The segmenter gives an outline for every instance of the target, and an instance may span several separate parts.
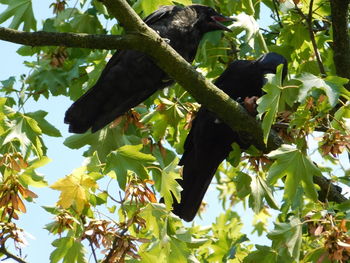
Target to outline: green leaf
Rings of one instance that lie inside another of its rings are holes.
[[[0,15],[0,24],[12,17],[13,17],[12,21],[9,27],[14,29],[18,29],[21,24],[23,23],[23,30],[26,31],[30,31],[30,29],[36,30],[36,21],[34,17],[32,6],[32,1],[30,0],[12,0],[7,3],[8,5],[7,9],[2,13]]]
[[[164,219],[168,214],[163,204],[149,203],[143,208],[141,210],[139,216],[146,220],[146,230],[150,232],[152,236],[158,239],[160,238],[161,232],[164,228]]]
[[[281,90],[282,82],[282,75],[283,65],[279,65],[277,68],[277,72],[276,75],[268,75],[269,82],[264,86],[263,90],[267,93],[257,100],[258,106],[257,110],[260,117],[265,113],[265,115],[262,122],[262,126],[264,135],[264,143],[266,144],[272,125],[275,120],[278,111],[280,100],[282,89]]]
[[[113,171],[116,173],[119,186],[123,189],[125,189],[127,176],[127,172],[131,171],[137,174],[140,178],[144,179],[148,179],[148,173],[146,168],[144,165],[152,163],[157,159],[151,155],[140,152],[143,146],[141,145],[125,145],[110,153],[107,157],[105,172],[106,173]]]
[[[251,190],[251,194],[249,200],[249,202],[250,208],[251,206],[255,213],[259,213],[264,206],[263,200],[264,196],[270,206],[275,209],[279,209],[277,204],[273,197],[271,189],[268,187],[265,181],[261,176],[251,176],[251,185],[250,183]]]
[[[192,0],[172,0],[172,1],[174,4],[177,3],[187,6],[185,5],[191,5],[192,4]]]
[[[75,240],[71,247],[68,249],[63,261],[63,263],[75,263],[73,262],[82,263],[87,263],[87,258],[86,260],[85,255],[86,251],[82,243]]]
[[[167,209],[170,210],[174,201],[173,199],[175,196],[176,202],[180,202],[181,195],[180,193],[182,189],[176,179],[181,179],[181,177],[178,172],[175,172],[178,162],[178,158],[175,158],[169,165],[162,170],[161,185],[160,193],[164,198],[165,204]]]
[[[31,117],[32,118],[37,122],[39,127],[44,134],[54,137],[60,137],[62,136],[59,130],[57,129],[46,120],[45,121],[45,117],[48,113],[42,110],[41,110],[34,112],[26,113],[26,115]]]
[[[297,78],[302,82],[302,84],[299,95],[299,101],[304,102],[307,96],[314,88],[317,89],[323,90],[327,96],[330,104],[333,108],[337,103],[339,97],[341,88],[349,81],[346,79],[335,76],[328,76],[327,78],[323,79],[311,74],[307,73],[303,73],[301,77]]]
[[[129,144],[138,144],[141,142],[140,138],[134,135],[125,135],[120,125],[114,128],[106,127],[95,133],[87,132],[83,134],[79,134],[73,135],[65,139],[64,144],[68,147],[72,149],[76,149],[81,148],[86,145],[92,146],[84,153],[84,156],[88,156],[92,155],[96,151],[101,162],[105,162],[106,156],[116,149],[124,145]]]
[[[3,123],[3,121],[6,115],[4,112],[4,107],[7,100],[7,98],[0,97],[0,135],[2,135],[6,128],[6,127]]]
[[[292,146],[286,145],[282,145],[280,148],[268,154],[269,157],[276,160],[269,169],[268,180],[271,184],[275,184],[277,180],[282,178],[282,177],[286,176],[284,198],[287,200],[294,200],[295,195],[297,191],[297,187],[301,184],[303,187],[305,193],[308,197],[314,201],[317,201],[317,193],[315,187],[313,183],[313,176],[317,176],[322,175],[320,171],[313,163],[310,159],[297,149],[293,148]]]
[[[240,232],[242,225],[237,214],[230,210],[227,210],[226,213],[222,213],[216,218],[216,222],[211,227],[213,234],[214,239],[208,247],[209,249],[213,251],[206,259],[209,262],[229,262],[229,259],[235,258],[236,252],[236,247],[240,247],[240,244],[248,240],[246,236]]]
[[[66,94],[66,90],[69,83],[65,72],[61,69],[54,68],[50,69],[44,69],[42,66],[39,70],[33,71],[35,72],[29,76],[28,81],[29,85],[38,91],[49,90],[53,96],[64,95]]]
[[[15,125],[10,128],[5,134],[3,134],[2,144],[4,145],[8,143],[13,141],[17,141],[20,143],[21,147],[22,155],[25,156],[29,155],[32,148],[35,149],[35,145],[36,139],[34,138],[29,138],[27,133],[25,132],[26,128],[25,120],[22,118],[17,120],[16,121]],[[37,153],[39,156],[41,152],[42,153],[39,149]]]
[[[66,255],[69,248],[73,245],[74,241],[75,240],[71,237],[64,237],[53,241],[52,244],[52,245],[57,248],[51,253],[50,258],[50,262],[52,263],[56,263],[60,261]]]
[[[62,263],[86,263],[87,261],[85,257],[85,251],[84,247],[82,243],[77,241],[72,237],[64,237],[53,241],[52,245],[57,248],[51,253],[50,258],[50,262],[52,263],[56,263],[63,259]]]
[[[16,81],[16,78],[12,76],[8,78],[8,79],[0,81],[1,85],[2,85],[0,90],[6,92],[10,92],[8,93],[12,92],[13,87]]]
[[[323,259],[321,263],[331,263],[335,261],[328,260],[330,259],[327,257],[328,253],[326,249],[324,247],[320,247],[320,248],[315,249],[311,251],[310,251],[305,255],[304,262],[319,262],[320,258],[324,258]]]
[[[300,250],[302,239],[302,225],[298,217],[290,217],[290,223],[275,223],[275,229],[268,234],[267,237],[273,241],[272,247],[276,249],[286,250],[289,256],[293,257],[297,262],[300,255]]]
[[[36,169],[45,165],[51,161],[51,159],[46,156],[43,156],[43,157],[39,159],[39,158],[33,160],[29,162],[29,165],[25,170],[20,176],[19,178],[24,185],[28,186],[28,185],[36,187],[44,187],[48,185],[47,181],[46,181],[44,176],[39,175],[35,170]]]
[[[40,53],[41,49],[40,47],[24,46],[22,46],[15,52],[22,56],[32,56],[37,53]]]
[[[277,260],[278,254],[269,247],[265,246],[261,246],[257,245],[257,250],[255,251],[250,252],[246,258],[245,256],[243,263],[247,263],[266,262],[273,263],[278,262]]]
[[[186,263],[188,262],[189,250],[186,245],[187,244],[176,239],[171,237],[170,240],[170,252],[167,256],[168,259],[167,262],[172,263]]]
[[[242,172],[238,172],[237,174],[238,175],[234,177],[233,180],[236,186],[237,192],[237,196],[242,199],[248,195],[252,192],[251,186],[252,182],[252,177],[251,177],[247,174]]]
[[[74,32],[82,33],[95,34],[100,34],[104,33],[103,28],[97,17],[94,16],[86,13],[82,14],[76,14],[72,20],[70,21],[70,25],[71,25]]]
[[[142,262],[147,263],[162,262],[166,262],[166,256],[162,253],[162,249],[161,248],[158,244],[159,244],[159,242],[155,242],[152,249],[150,251],[146,251],[140,250],[139,253],[142,259]]]
[[[233,167],[237,167],[239,164],[241,160],[241,150],[238,144],[236,143],[234,143],[231,145],[232,149],[227,159],[227,160]]]
[[[255,46],[255,42],[257,34],[258,36],[259,30],[259,24],[258,24],[253,16],[250,16],[253,14],[248,15],[244,13],[240,13],[240,14],[234,17],[238,20],[235,22],[230,26],[229,27],[235,34],[239,34],[241,31],[245,31],[246,33],[244,37],[244,43],[249,45],[252,50]]]
[[[249,206],[252,208],[255,213],[259,213],[259,212],[263,207],[263,198],[265,194],[263,189],[260,183],[259,176],[251,176],[251,185],[250,183],[251,189],[251,194],[249,200]]]
[[[339,108],[334,115],[334,119],[331,123],[332,127],[338,130],[343,130],[346,126],[346,120],[349,120],[350,118],[350,105],[348,104]],[[350,128],[349,126],[348,129]]]
[[[133,6],[135,10],[139,13],[143,10],[144,16],[147,16],[153,12],[157,9],[162,5],[171,5],[173,1],[169,0],[156,0],[152,1],[142,0],[138,0]]]

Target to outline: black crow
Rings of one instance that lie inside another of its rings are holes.
[[[184,153],[178,165],[183,165],[182,180],[178,181],[184,190],[181,193],[181,203],[173,203],[173,212],[181,218],[187,221],[192,221],[196,214],[199,208],[205,193],[219,165],[230,153],[232,143],[236,142],[242,149],[246,149],[250,146],[234,131],[229,126],[222,122],[218,118],[215,114],[204,107],[201,107],[192,124],[192,127],[186,139],[184,146]],[[243,98],[257,96],[261,96],[264,82],[264,74],[269,73],[276,73],[276,67],[280,64],[284,64],[283,75],[287,75],[287,60],[282,56],[275,53],[267,53],[260,58],[254,61],[242,60],[233,61],[229,66],[215,82],[215,85],[226,93],[233,99],[237,100]]]
[[[150,57],[141,52],[129,50],[123,50],[115,53],[112,58],[108,62],[96,84],[74,103],[71,106],[66,112],[64,121],[69,125],[69,131],[75,133],[85,133],[90,127],[93,133],[102,128],[115,119],[145,100],[158,90],[170,85],[174,82],[168,78],[166,73],[155,64]],[[210,7],[199,5],[191,5],[186,7],[174,6],[164,6],[150,15],[144,20],[146,24],[156,31],[161,37],[167,39],[172,47],[183,57],[190,63],[194,60],[199,43],[205,33],[217,30],[222,30],[231,31],[219,22],[226,21],[233,21],[233,19],[223,16]]]

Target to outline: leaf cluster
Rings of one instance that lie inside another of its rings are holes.
[[[286,144],[265,156],[253,146],[244,153],[234,144],[230,155],[217,171],[214,182],[219,201],[224,209],[208,227],[197,225],[186,225],[170,212],[173,201],[180,199],[181,168],[177,167],[179,155],[183,154],[183,145],[199,105],[178,83],[157,93],[100,131],[66,137],[64,143],[70,149],[86,148],[84,164],[50,186],[61,193],[55,206],[43,208],[55,217],[45,228],[58,237],[52,244],[51,262],[86,262],[89,254],[98,262],[225,262],[345,262],[349,257],[349,203],[335,204],[328,192],[314,184],[314,177],[327,176],[329,180],[342,186],[350,186],[349,169],[342,166],[340,154],[350,149],[350,92],[343,87],[349,81],[337,75],[333,62],[331,12],[329,1],[323,0],[308,1],[222,0],[156,0],[132,0],[128,2],[141,17],[145,17],[162,5],[199,3],[211,6],[225,15],[235,15],[238,21],[231,26],[232,33],[213,32],[206,35],[200,44],[193,66],[210,80],[215,80],[234,59],[253,59],[268,51],[274,51],[283,55],[288,59],[289,73],[286,80],[282,81],[282,67],[278,68],[276,75],[269,75],[264,89],[265,95],[258,100],[258,118],[262,121],[265,143],[271,130],[277,131]],[[0,82],[0,176],[0,215],[4,223],[0,223],[0,248],[11,239],[15,241],[16,249],[26,242],[15,222],[26,212],[26,202],[31,202],[37,197],[31,187],[47,187],[47,182],[36,170],[48,162],[45,136],[61,137],[61,133],[45,119],[46,111],[25,112],[24,106],[28,101],[55,96],[65,96],[75,101],[95,83],[111,54],[107,51],[78,48],[22,46],[16,52],[26,59],[27,75],[13,76]],[[51,6],[53,14],[42,22],[39,29],[49,32],[69,32],[95,34],[124,34],[124,29],[120,23],[114,23],[105,6],[98,0],[81,0],[74,4],[70,1],[55,0]],[[6,8],[0,15],[0,23],[7,22],[12,29],[36,30],[38,26],[30,0],[0,0]],[[252,225],[252,232],[270,239],[271,245],[257,243],[242,229],[244,224],[233,206],[239,204],[255,213]],[[265,29],[261,30],[260,25],[268,14],[273,18]],[[0,249],[0,257],[16,257],[5,249]],[[313,140],[314,135],[322,138],[318,143]],[[161,196],[165,204],[156,203]],[[205,215],[204,204],[199,215]],[[321,57],[321,68],[316,53]],[[319,202],[321,194],[326,197]],[[304,19],[311,13],[311,19]],[[269,226],[274,222],[273,231]]]

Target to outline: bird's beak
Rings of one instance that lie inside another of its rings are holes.
[[[222,22],[230,22],[237,21],[237,19],[230,17],[219,15],[214,15],[216,16],[211,16],[211,18],[214,22],[218,28],[226,31],[232,32],[233,31],[229,29],[229,28],[222,24]]]

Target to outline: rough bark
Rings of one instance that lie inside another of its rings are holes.
[[[118,17],[119,21],[127,31],[127,34],[123,36],[110,36],[64,33],[36,32],[32,33],[3,28],[0,28],[0,39],[16,43],[34,46],[55,45],[70,47],[95,48],[102,49],[132,49],[144,52],[152,57],[157,65],[160,67],[182,86],[200,103],[214,112],[233,129],[241,133],[249,142],[265,152],[268,152],[277,148],[282,144],[282,140],[272,131],[266,146],[263,141],[263,133],[261,128],[261,124],[248,114],[241,106],[199,73],[154,31],[145,24],[137,15],[125,0],[103,0],[109,11],[113,16]]]
[[[341,77],[350,79],[350,46],[349,23],[349,16],[350,0],[330,0],[331,7],[331,11],[333,32],[333,41],[334,61],[337,74]],[[350,91],[350,81],[345,87]]]
[[[2,27],[0,27],[0,39],[6,41],[19,44],[31,46],[59,46],[74,47],[96,49],[129,49],[133,47],[137,43],[142,41],[142,37],[136,34],[129,34],[121,36],[109,35],[92,35],[81,33],[59,33],[39,31],[37,32],[25,32]]]

